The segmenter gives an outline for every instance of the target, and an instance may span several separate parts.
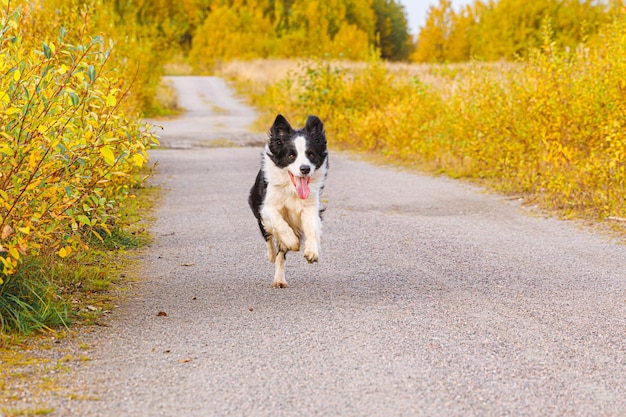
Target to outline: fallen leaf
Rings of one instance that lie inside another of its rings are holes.
[[[192,361],[192,359],[190,358],[184,358],[186,359],[182,359],[177,362],[179,363],[187,363]]]
[[[196,265],[193,263],[184,263],[182,264],[181,265],[181,266],[185,266],[186,267]]]
[[[166,317],[167,315],[167,313],[163,311],[159,311],[157,314],[157,316],[162,317]]]

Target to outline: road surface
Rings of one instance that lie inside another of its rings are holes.
[[[153,181],[164,189],[152,231],[155,242],[142,255],[143,281],[138,290],[89,339],[91,360],[71,366],[69,388],[75,395],[58,397],[52,405],[59,416],[615,416],[626,416],[626,247],[572,223],[546,218],[522,209],[518,203],[446,178],[437,178],[374,165],[346,155],[331,151],[320,263],[309,266],[300,252],[287,256],[288,289],[272,289],[273,267],[265,258],[265,245],[245,200],[260,164],[260,146],[231,146],[261,143],[247,130],[255,113],[236,99],[221,79],[176,76],[173,81],[190,113],[177,121],[163,123],[163,148],[150,152],[159,169]],[[304,120],[290,120],[299,127]]]

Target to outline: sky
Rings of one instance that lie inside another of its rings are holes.
[[[432,4],[435,6],[439,4],[439,0],[398,0],[396,1],[404,6],[409,22],[409,28],[412,35],[417,35],[420,27],[424,25],[429,8]],[[457,10],[464,5],[473,3],[475,0],[451,0],[453,8]]]

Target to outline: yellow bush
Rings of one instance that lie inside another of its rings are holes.
[[[536,51],[525,61],[508,72],[504,81],[483,76],[477,71],[451,103],[451,110],[460,116],[459,131],[463,132],[468,145],[461,150],[472,159],[472,175],[489,179],[505,190],[529,193],[549,206],[561,210],[566,214],[578,213],[595,216],[623,215],[626,179],[624,165],[626,136],[625,132],[626,108],[624,104],[626,65],[619,57],[625,54],[626,26],[623,19],[618,19],[604,30],[602,43],[586,47],[569,54],[557,50],[548,36],[542,51]]]
[[[11,4],[23,2],[24,15],[20,24],[20,30],[26,44],[55,38],[63,26],[67,30],[66,42],[76,44],[85,43],[85,36],[101,35],[106,37],[107,42],[102,48],[111,49],[111,53],[105,65],[105,69],[115,69],[119,78],[127,80],[129,91],[121,105],[129,115],[140,115],[153,107],[155,92],[163,74],[163,65],[168,53],[168,42],[158,30],[164,26],[132,18],[133,7],[139,9],[141,2],[131,2],[124,6],[107,0],[12,0]],[[147,1],[142,7],[152,7]]]
[[[68,43],[69,31],[62,27],[55,36],[42,33],[37,46],[34,38],[24,39],[18,13],[3,8],[0,14],[0,256],[4,276],[14,273],[23,255],[54,251],[63,258],[82,246],[82,234],[90,230],[99,236],[99,232],[108,232],[117,206],[128,194],[130,188],[140,180],[136,175],[147,159],[146,147],[154,142],[154,138],[125,112],[129,109],[120,107],[129,94],[129,86],[122,80],[121,73],[107,66],[113,52],[102,37],[71,34],[74,39],[83,39],[80,43]]]

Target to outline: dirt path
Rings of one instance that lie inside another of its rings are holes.
[[[153,230],[155,243],[141,256],[146,278],[134,296],[107,319],[107,325],[90,336],[90,361],[72,365],[70,385],[78,400],[60,396],[53,405],[58,416],[451,416],[626,415],[626,247],[577,228],[573,224],[529,215],[514,203],[450,180],[405,173],[332,154],[325,196],[328,200],[320,262],[309,266],[299,252],[287,258],[288,289],[271,289],[273,267],[265,258],[265,247],[245,201],[260,161],[260,147],[205,148],[198,146],[222,136],[233,142],[246,135],[255,114],[235,99],[220,79],[179,77],[174,82],[191,113],[180,121],[164,124],[163,143],[170,148],[151,152],[159,166],[156,181],[165,191]]]

